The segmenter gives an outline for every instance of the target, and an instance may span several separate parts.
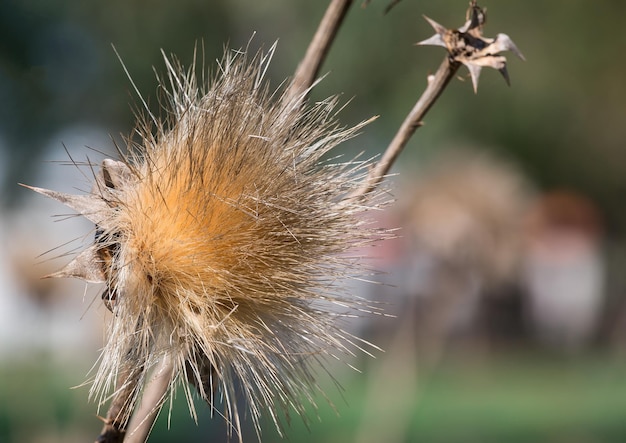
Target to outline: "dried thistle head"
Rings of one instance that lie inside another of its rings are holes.
[[[437,22],[425,16],[424,17],[435,31],[434,35],[427,39],[417,43],[417,45],[425,45],[442,46],[447,50],[451,60],[464,65],[468,68],[472,81],[474,92],[477,92],[480,74],[483,67],[490,67],[499,71],[508,85],[510,82],[506,65],[506,58],[500,52],[511,51],[521,59],[525,60],[524,56],[508,35],[500,33],[494,38],[483,37],[483,27],[486,20],[486,10],[477,5],[476,0],[472,0],[466,14],[466,21],[463,26],[457,29],[448,29]]]
[[[372,192],[357,201],[347,197],[367,172],[368,162],[326,160],[327,154],[340,143],[354,136],[365,123],[345,129],[335,121],[334,98],[305,108],[300,97],[291,99],[269,90],[263,77],[274,48],[266,56],[260,54],[250,59],[240,52],[229,53],[208,85],[199,85],[193,67],[188,71],[166,58],[167,76],[160,84],[167,98],[166,117],[158,120],[151,114],[138,125],[139,142],[129,143],[128,152],[119,161],[104,160],[89,195],[68,195],[38,188],[31,189],[64,203],[95,223],[95,242],[54,276],[78,278],[107,285],[102,298],[113,314],[92,392],[102,400],[113,390],[130,390],[125,411],[119,419],[123,424],[141,392],[132,386],[141,384],[155,364],[167,357],[175,363],[169,390],[181,385],[190,400],[189,382],[212,407],[217,393],[225,400],[224,414],[235,430],[240,432],[236,396],[240,388],[256,427],[262,410],[268,410],[278,428],[281,421],[276,411],[304,413],[303,399],[311,400],[315,383],[311,364],[361,348],[358,340],[342,330],[336,319],[358,307],[359,299],[341,293],[340,279],[363,272],[348,251],[371,242],[377,235],[361,215],[383,204],[380,193]]]

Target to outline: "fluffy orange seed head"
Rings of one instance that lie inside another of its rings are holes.
[[[339,143],[354,136],[362,125],[347,129],[339,127],[333,116],[334,99],[305,108],[300,100],[270,94],[262,79],[270,57],[258,56],[249,61],[241,54],[226,57],[219,74],[205,87],[198,87],[193,71],[186,72],[166,60],[170,80],[168,118],[140,125],[141,140],[121,162],[106,160],[90,196],[72,196],[38,190],[75,208],[98,225],[97,242],[58,274],[106,282],[113,313],[109,335],[93,389],[101,394],[124,381],[124,374],[141,372],[141,378],[165,354],[176,360],[172,389],[177,381],[190,381],[211,405],[214,391],[219,388],[227,402],[226,415],[237,426],[236,383],[241,387],[256,425],[262,409],[269,409],[277,425],[276,410],[303,412],[302,397],[311,398],[310,391],[315,382],[309,365],[329,355],[350,353],[356,341],[335,322],[349,306],[356,307],[359,301],[342,293],[340,279],[361,273],[349,251],[372,241],[379,233],[368,227],[362,214],[381,205],[380,194],[371,193],[356,201],[348,196],[366,174],[366,162],[332,163],[323,157]]]

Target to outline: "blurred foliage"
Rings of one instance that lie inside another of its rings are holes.
[[[571,359],[557,359],[536,354],[520,354],[508,353],[493,359],[470,362],[449,360],[429,379],[422,379],[418,395],[409,390],[401,397],[376,399],[391,410],[409,410],[409,421],[404,440],[434,443],[508,442],[515,443],[621,443],[626,432],[623,414],[626,404],[625,363],[597,356],[572,364]],[[0,441],[7,443],[33,441],[92,441],[102,425],[93,413],[92,404],[85,408],[85,387],[69,391],[66,386],[82,376],[81,371],[64,372],[45,359],[35,363],[0,367]],[[362,422],[363,411],[367,406],[366,376],[349,376],[345,371],[340,375],[350,396],[345,400],[327,379],[323,385],[337,408],[337,413],[318,395],[319,411],[313,411],[308,428],[298,417],[294,417],[287,433],[288,440],[281,439],[268,421],[264,427],[263,442],[291,441],[304,442],[339,442],[356,441]],[[171,415],[162,413],[150,438],[151,443],[178,441],[190,442],[225,441],[226,428],[221,417],[211,418],[207,407],[197,402],[200,422],[196,425],[189,416],[184,397],[180,396],[175,400]],[[253,429],[249,426],[243,440],[255,440]],[[379,425],[383,430],[386,424],[382,420]],[[15,378],[16,373],[21,373],[25,377]],[[403,379],[388,382],[402,383]],[[9,380],[22,380],[19,384]]]

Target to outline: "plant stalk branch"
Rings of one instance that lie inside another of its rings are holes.
[[[427,87],[405,119],[379,161],[375,164],[369,172],[367,178],[360,187],[355,190],[351,196],[351,199],[356,199],[370,192],[383,180],[398,156],[418,127],[422,126],[422,119],[434,104],[457,71],[461,64],[452,60],[446,56],[435,74],[429,78]]]
[[[128,426],[128,431],[124,443],[145,443],[156,420],[164,402],[171,383],[174,370],[174,361],[171,355],[167,354],[163,358],[160,365],[157,368],[152,378],[146,383],[140,405],[134,413]]]
[[[118,381],[122,387],[115,395],[109,407],[103,428],[100,434],[96,440],[96,443],[120,443],[124,441],[128,419],[132,413],[132,401],[130,400],[136,390],[143,371],[143,367],[139,368],[133,368],[118,377]]]
[[[301,96],[309,89],[315,80],[321,66],[326,57],[340,27],[349,9],[354,0],[332,0],[328,7],[306,52],[295,73],[286,95],[288,101],[291,99]]]

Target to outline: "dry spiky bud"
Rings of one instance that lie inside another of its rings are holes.
[[[188,72],[166,58],[167,80],[159,82],[167,97],[167,118],[160,120],[151,115],[138,126],[139,143],[129,143],[129,152],[119,161],[105,160],[88,195],[68,195],[38,188],[31,188],[70,207],[96,224],[95,242],[54,277],[75,277],[107,285],[102,298],[113,313],[106,344],[92,390],[102,400],[112,388],[130,391],[122,417],[116,417],[123,425],[141,393],[132,386],[142,384],[159,362],[169,358],[174,364],[169,390],[181,383],[190,400],[189,381],[211,406],[217,392],[225,399],[224,414],[235,431],[240,432],[237,389],[242,391],[257,430],[262,409],[269,411],[278,428],[282,425],[276,411],[304,413],[303,397],[312,402],[315,385],[311,364],[360,348],[360,341],[343,330],[336,320],[360,307],[358,298],[341,293],[341,279],[364,272],[349,251],[368,243],[381,235],[366,223],[363,213],[384,204],[380,192],[371,192],[358,200],[347,198],[367,172],[368,162],[327,160],[325,155],[340,143],[354,136],[365,123],[347,129],[337,125],[333,98],[305,109],[301,97],[290,97],[270,92],[263,78],[274,48],[266,56],[258,55],[249,61],[241,51],[227,55],[209,85],[198,85],[193,66]]]
[[[483,26],[486,20],[486,10],[477,6],[476,1],[471,1],[467,14],[467,20],[461,28],[455,29],[448,29],[428,17],[424,17],[436,32],[432,37],[417,43],[417,45],[425,45],[442,46],[447,50],[451,60],[466,66],[469,70],[475,92],[477,91],[480,74],[483,67],[490,67],[499,71],[507,83],[510,83],[506,65],[506,57],[499,53],[510,50],[524,61],[524,56],[507,34],[499,34],[494,38],[487,38],[483,36]]]

